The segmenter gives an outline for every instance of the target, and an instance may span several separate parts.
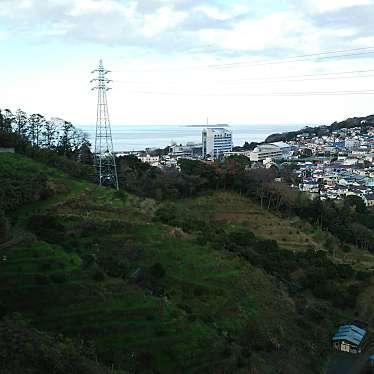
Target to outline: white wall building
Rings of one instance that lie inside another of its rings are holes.
[[[209,155],[215,159],[224,154],[232,151],[233,146],[232,135],[232,131],[222,128],[208,128],[203,130],[202,135],[202,156],[205,157]]]
[[[158,156],[152,156],[148,154],[144,156],[137,156],[138,159],[145,163],[147,163],[153,166],[157,166],[159,165],[160,157]]]
[[[360,141],[356,139],[348,139],[346,140],[345,141],[345,147],[348,149],[354,149],[359,147],[360,145]]]
[[[271,144],[276,146],[279,147],[284,157],[285,158],[286,158],[290,157],[293,153],[292,146],[284,142],[273,142],[275,143],[271,143]]]
[[[169,154],[170,156],[179,157],[200,157],[202,153],[202,144],[200,143],[188,143],[185,145],[177,145],[175,144],[170,146],[170,150]]]
[[[256,147],[250,154],[250,160],[254,162],[264,161],[264,160],[269,158],[270,160],[280,159],[283,157],[283,153],[280,147],[277,146],[273,144],[261,144]]]

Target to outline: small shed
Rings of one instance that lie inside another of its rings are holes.
[[[357,326],[353,324],[344,325],[340,326],[335,334],[332,339],[333,346],[336,350],[353,354],[357,354],[361,353],[363,344],[367,333],[364,329]]]

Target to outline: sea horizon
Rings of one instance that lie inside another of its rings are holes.
[[[171,125],[167,124],[163,125],[122,125],[115,124],[111,125],[114,149],[118,152],[139,151],[148,148],[163,148],[174,143],[178,144],[195,143],[201,142],[201,134],[202,130],[207,125]],[[227,128],[233,132],[233,140],[234,146],[241,146],[246,142],[261,142],[265,141],[266,137],[272,134],[298,130],[308,126],[307,124],[252,124],[248,125],[242,124],[228,124]],[[84,125],[76,126],[88,134],[90,142],[93,144],[95,139],[95,131],[96,125]],[[211,124],[207,127],[221,127],[218,125],[213,125]]]

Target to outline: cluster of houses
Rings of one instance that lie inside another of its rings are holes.
[[[374,206],[374,167],[367,167],[361,164],[352,165],[347,165],[343,162],[325,162],[319,163],[306,162],[302,164],[297,172],[300,179],[299,190],[311,194],[311,196],[319,196],[322,200],[327,199],[340,199],[350,195],[355,195],[363,199],[364,203],[368,206]]]
[[[311,194],[311,196],[318,196],[322,199],[341,199],[346,196],[351,195],[355,195],[363,199],[367,206],[374,206],[374,128],[369,128],[364,131],[360,126],[352,129],[344,129],[333,131],[330,135],[321,137],[313,136],[300,136],[289,144],[296,149],[297,157],[292,157],[293,161],[297,162],[297,174],[300,181],[299,186],[299,190]]]
[[[277,163],[281,168],[284,163],[293,163],[299,182],[297,188],[301,191],[309,194],[312,198],[317,196],[323,199],[331,199],[338,200],[349,195],[356,195],[363,199],[367,206],[374,206],[374,127],[366,126],[360,126],[349,129],[345,128],[333,131],[326,131],[327,135],[320,135],[309,132],[299,134],[292,141],[286,142],[263,143],[250,150],[233,151],[232,132],[226,128],[207,128],[202,131],[202,142],[183,145],[174,144],[170,146],[168,154],[156,156],[150,151],[136,154],[139,159],[154,166],[163,167],[176,167],[179,158],[200,159],[210,161],[223,157],[235,155],[241,155],[249,158],[253,167],[266,167]]]

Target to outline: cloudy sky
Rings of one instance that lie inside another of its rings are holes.
[[[0,107],[15,110],[19,107],[27,111],[65,118],[77,124],[95,123],[96,105],[95,93],[90,91],[91,70],[95,69],[101,57],[106,67],[111,70],[112,90],[108,92],[111,116],[113,124],[202,124],[208,116],[211,123],[253,124],[268,123],[330,123],[350,116],[374,114],[374,96],[369,90],[374,89],[374,0],[201,0],[0,0]]]

